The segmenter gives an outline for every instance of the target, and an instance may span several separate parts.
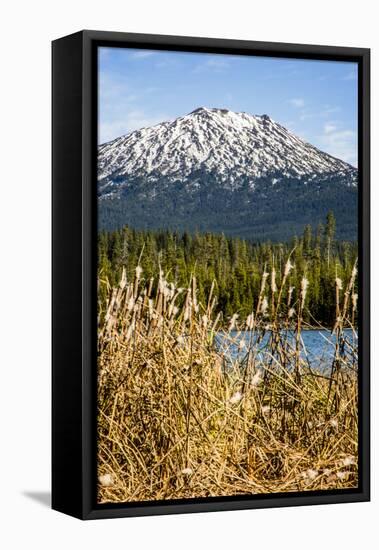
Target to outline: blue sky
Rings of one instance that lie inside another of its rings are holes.
[[[160,51],[119,48],[99,48],[99,142],[102,143],[142,127],[148,126],[186,114],[200,106],[224,108],[256,114],[267,114],[296,134],[321,149],[356,166],[357,162],[357,64],[344,62],[303,60]]]

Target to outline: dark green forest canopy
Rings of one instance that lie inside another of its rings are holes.
[[[357,256],[357,242],[335,240],[336,222],[334,216],[330,211],[324,224],[320,224],[315,232],[310,225],[305,226],[302,234],[282,243],[263,242],[255,243],[247,239],[228,237],[223,234],[178,232],[167,230],[140,231],[126,226],[114,232],[100,232],[98,239],[98,264],[100,280],[108,279],[112,285],[117,284],[124,266],[129,280],[133,278],[136,266],[140,265],[143,270],[142,276],[146,279],[154,278],[157,282],[160,268],[168,280],[181,287],[188,286],[191,276],[196,275],[200,302],[205,303],[213,281],[217,298],[217,308],[226,318],[236,313],[242,318],[246,317],[257,303],[263,270],[270,271],[275,268],[278,285],[290,253],[293,266],[282,296],[283,307],[286,307],[288,288],[294,286],[293,300],[297,301],[301,278],[305,275],[309,282],[307,296],[305,320],[312,324],[320,323],[329,327],[335,319],[335,281],[337,276],[346,286]],[[105,290],[104,285],[100,285],[100,300]]]
[[[130,183],[122,192],[120,198],[99,198],[98,218],[99,228],[105,231],[113,231],[128,225],[140,230],[159,230],[163,228],[173,231],[195,233],[223,233],[229,237],[238,237],[256,242],[269,240],[277,243],[290,241],[293,235],[300,235],[305,225],[310,224],[315,232],[319,223],[324,221],[329,210],[333,211],[338,221],[336,229],[336,238],[340,240],[353,241],[357,239],[358,202],[357,187],[347,186],[345,180],[335,176],[329,178],[327,182],[317,181],[306,185],[303,180],[288,180],[272,185],[272,178],[261,178],[256,190],[252,190],[246,181],[239,189],[233,190],[221,188],[209,174],[206,179],[202,173],[192,175],[197,176],[202,185],[195,190],[180,183],[161,181],[159,187],[149,194],[144,181]]]

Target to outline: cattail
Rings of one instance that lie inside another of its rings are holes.
[[[305,308],[304,307],[306,298],[307,290],[309,283],[308,279],[304,276],[303,277],[301,281],[301,309]]]
[[[272,268],[271,275],[271,290],[273,293],[277,292],[276,277],[276,272],[275,268]]]
[[[294,291],[294,287],[292,286],[290,286],[288,290],[287,306],[289,307],[291,303],[292,300],[292,296]]]
[[[173,306],[172,311],[172,315],[175,317],[179,311],[179,308],[177,306]]]
[[[187,295],[185,304],[184,317],[184,321],[186,321],[190,319],[191,318],[192,310],[192,303],[190,297],[190,290],[188,287],[187,291]]]
[[[207,315],[204,314],[201,319],[202,321],[202,323],[205,329],[208,325],[208,319]]]
[[[284,273],[284,277],[287,277],[292,269],[294,268],[293,264],[291,264],[289,257],[285,265]]]
[[[239,342],[238,346],[238,350],[241,351],[243,351],[246,347],[245,341],[241,339]]]
[[[123,290],[125,287],[127,283],[126,272],[125,268],[123,266],[121,278],[119,284],[120,289]]]
[[[260,370],[258,370],[253,376],[251,380],[251,385],[254,387],[258,386],[262,380],[262,374]]]
[[[127,308],[128,311],[132,311],[134,307],[135,303],[134,297],[132,296],[131,296],[128,301]]]
[[[262,301],[261,307],[261,311],[262,315],[265,315],[267,313],[268,307],[268,301],[266,296],[265,295]]]
[[[141,276],[142,272],[143,271],[141,266],[137,265],[135,269],[136,277],[138,281],[140,277]]]
[[[342,291],[343,287],[341,278],[337,277],[336,277],[335,281],[336,285],[336,288],[340,291]]]
[[[356,263],[355,263],[352,269],[352,272],[351,277],[353,282],[354,282],[357,275],[357,267]]]
[[[293,317],[295,313],[295,309],[294,308],[290,308],[288,312],[288,317],[291,318]]]
[[[252,330],[254,325],[254,314],[252,313],[247,317],[246,322],[246,327],[248,330]]]
[[[242,398],[242,395],[240,391],[235,392],[237,393],[232,394],[234,395],[229,399],[230,404],[236,404],[240,402]]]
[[[142,302],[142,298],[141,296],[136,300],[135,304],[133,308],[133,312],[137,313],[141,310]]]
[[[302,473],[302,475],[304,478],[309,480],[312,481],[317,477],[319,472],[317,470],[313,469],[309,469]]]
[[[266,284],[269,274],[268,272],[264,272],[262,276],[261,286],[260,293],[263,294],[265,289]]]
[[[357,293],[353,293],[352,296],[352,301],[353,311],[355,312],[357,309],[358,298],[358,294]]]
[[[341,466],[345,466],[346,467],[351,465],[355,465],[356,461],[354,457],[352,456],[348,456],[343,459],[342,458],[341,463],[340,461]]]
[[[231,319],[230,322],[228,330],[230,333],[235,327],[235,325],[238,318],[238,314],[234,314]]]
[[[105,487],[109,487],[113,485],[114,483],[113,477],[110,473],[99,476],[99,481],[101,485]]]
[[[181,335],[179,335],[176,340],[176,343],[179,345],[183,345],[185,342],[185,338]]]

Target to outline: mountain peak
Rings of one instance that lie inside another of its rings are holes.
[[[204,106],[200,106],[194,110],[189,113],[189,115],[200,114],[219,113],[226,114],[230,112],[228,109],[224,108],[218,108],[214,107],[210,108]]]
[[[119,181],[136,177],[151,181],[164,177],[168,181],[185,181],[195,173],[213,173],[222,184],[237,187],[248,178],[253,183],[262,177],[285,178],[308,178],[333,173],[347,173],[354,170],[350,165],[323,152],[298,137],[266,115],[252,115],[242,112],[238,113],[227,109],[201,106],[190,113],[176,119],[138,130],[99,147],[98,163],[100,189],[105,184],[108,190],[114,191],[114,180]]]
[[[350,238],[352,233],[346,220],[346,211],[355,212],[357,201],[357,170],[348,164],[325,153],[298,137],[265,114],[256,115],[220,108],[199,107],[190,113],[154,126],[140,129],[100,146],[98,152],[99,223],[101,227],[118,228],[127,223],[142,228],[155,228],[170,227],[182,230],[222,231],[229,234],[258,239],[262,237],[282,240],[302,230],[306,224],[316,225],[324,219],[328,210],[333,210],[341,224],[340,234]],[[288,212],[292,212],[289,225]]]
[[[223,107],[212,107],[200,106],[189,113],[185,116],[200,115],[228,115],[245,118],[254,119],[260,119],[266,121],[275,122],[268,114],[257,115],[253,115],[243,111],[237,112],[231,110]]]

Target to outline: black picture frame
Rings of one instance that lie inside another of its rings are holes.
[[[291,506],[368,501],[370,497],[370,50],[359,48],[290,44],[218,39],[92,31],[85,30],[52,42],[52,116],[53,197],[52,201],[53,221],[52,364],[52,509],[83,519],[89,519]],[[359,282],[360,303],[359,318],[359,487],[354,489],[183,500],[96,505],[96,209],[97,93],[97,75],[96,54],[98,46],[110,46],[292,58],[349,61],[358,62],[359,172]]]

